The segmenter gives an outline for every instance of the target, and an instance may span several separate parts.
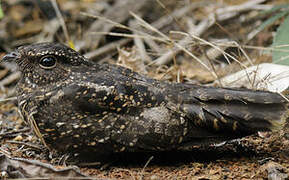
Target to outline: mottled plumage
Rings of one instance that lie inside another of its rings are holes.
[[[287,102],[278,94],[262,91],[206,87],[189,84],[163,82],[146,77],[123,67],[107,64],[98,64],[91,62],[73,50],[61,44],[47,43],[42,43],[18,48],[16,51],[5,56],[3,60],[14,60],[19,66],[22,76],[17,86],[18,104],[25,121],[32,125],[36,133],[50,148],[65,152],[72,152],[81,153],[88,152],[105,153],[127,151],[161,151],[185,148],[191,146],[223,141],[246,136],[261,131],[280,129],[288,116]]]

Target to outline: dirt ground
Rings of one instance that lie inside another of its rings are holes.
[[[119,64],[151,77],[165,81],[186,82],[209,85],[222,86],[217,80],[244,68],[240,65],[248,66],[272,61],[271,55],[263,51],[265,47],[269,47],[272,43],[277,28],[282,22],[282,18],[275,21],[259,32],[254,31],[267,19],[278,12],[270,11],[274,6],[287,2],[282,0],[272,1],[261,0],[251,1],[244,0],[232,1],[227,0],[209,1],[201,1],[189,0],[180,1],[170,0],[165,1],[153,0],[125,0],[121,1],[107,0],[82,0],[78,1],[68,0],[58,0],[56,4],[47,0],[1,0],[1,7],[4,14],[0,21],[0,58],[18,46],[39,42],[50,41],[66,43],[92,60],[101,63],[106,62]],[[0,179],[23,178],[60,177],[69,179],[148,179],[152,180],[165,179],[289,179],[289,124],[282,131],[261,133],[226,143],[192,147],[192,151],[176,152],[142,153],[132,153],[120,154],[115,157],[107,164],[75,164],[71,169],[65,156],[49,153],[34,135],[18,114],[17,103],[15,96],[15,86],[20,75],[14,64],[1,64],[0,69]],[[213,42],[214,46],[207,42]],[[196,36],[191,37],[188,33]],[[199,59],[193,58],[192,54]],[[226,55],[232,56],[227,59]]]

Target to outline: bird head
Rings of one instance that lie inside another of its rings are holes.
[[[19,69],[22,73],[22,79],[26,81],[35,85],[41,86],[47,84],[58,82],[65,80],[70,74],[73,67],[78,66],[88,61],[87,59],[72,49],[62,44],[56,43],[40,43],[31,45],[22,46],[15,50],[15,51],[8,54],[3,57],[3,61],[14,61],[18,65]]]

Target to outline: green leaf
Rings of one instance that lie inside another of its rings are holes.
[[[279,5],[275,6],[269,10],[264,11],[259,14],[259,16],[262,16],[274,13],[271,17],[263,22],[254,32],[255,33],[250,34],[251,37],[250,38],[254,37],[255,35],[262,31],[267,27],[272,24],[279,19],[283,17],[284,17],[289,14],[289,4],[282,4],[284,5]],[[279,11],[281,12],[278,12]]]
[[[4,17],[4,14],[1,7],[1,0],[0,1],[0,19]]]
[[[289,28],[289,14],[284,20],[284,22],[280,25],[274,38],[273,47],[273,62],[277,64],[289,65],[289,34],[288,36]]]
[[[272,24],[277,20],[282,17],[288,14],[289,12],[289,11],[282,11],[284,12],[280,12],[273,16],[268,19],[261,24],[257,29],[258,32],[262,31],[264,29],[268,26]]]
[[[258,15],[265,15],[273,13],[280,10],[283,11],[287,11],[289,7],[289,4],[287,3],[285,4],[277,5],[272,8],[268,10],[263,11]]]

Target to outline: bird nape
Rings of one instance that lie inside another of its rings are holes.
[[[281,129],[288,116],[288,103],[283,97],[276,93],[243,89],[235,89],[208,87],[182,83],[174,83],[155,80],[117,65],[93,63],[75,51],[61,44],[51,43],[41,43],[21,47],[4,57],[4,61],[15,61],[18,65],[22,75],[17,85],[18,106],[26,122],[30,124],[36,134],[49,148],[64,152],[83,154],[90,152],[101,154],[106,154],[127,151],[131,152],[148,151],[160,151],[179,150],[195,145],[202,145],[224,141],[242,137],[253,134],[259,131],[268,131]]]

